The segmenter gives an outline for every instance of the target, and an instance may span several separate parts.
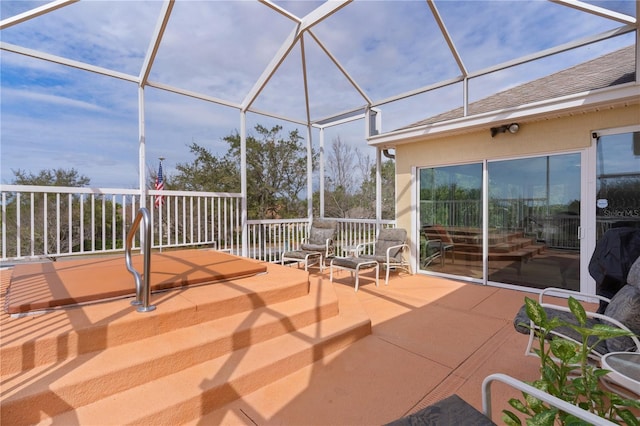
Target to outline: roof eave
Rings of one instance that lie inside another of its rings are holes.
[[[640,83],[632,82],[611,87],[583,92],[515,107],[425,125],[402,129],[370,137],[367,142],[370,146],[387,149],[398,145],[438,138],[517,121],[522,122],[539,120],[592,110],[603,107],[614,107],[621,105],[640,103]]]

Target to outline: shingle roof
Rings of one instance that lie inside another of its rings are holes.
[[[634,44],[619,50],[544,77],[498,93],[478,101],[468,104],[468,115],[474,115],[509,108],[564,96],[635,81],[635,57]],[[425,119],[405,127],[406,129],[463,117],[463,107],[456,109]]]

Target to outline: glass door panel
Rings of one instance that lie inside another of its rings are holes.
[[[597,140],[596,151],[596,240],[599,241],[603,234],[610,228],[623,226],[640,227],[640,132],[624,133],[600,136]]]
[[[556,287],[580,290],[580,242],[578,236],[580,220],[581,182],[580,153],[574,153],[513,160],[497,161],[488,163],[489,188],[488,215],[488,279],[491,281],[537,288]]]
[[[482,163],[421,169],[419,175],[419,227],[420,236],[418,269],[467,277],[479,280],[483,278],[482,247]]]

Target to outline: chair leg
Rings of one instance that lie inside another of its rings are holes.
[[[388,266],[386,266],[386,268],[385,285],[388,285],[389,275],[390,271],[390,267]],[[377,277],[377,274],[376,275]]]
[[[359,271],[360,270],[356,269],[355,278],[355,292],[357,292],[359,287]],[[350,275],[353,276],[353,273]]]

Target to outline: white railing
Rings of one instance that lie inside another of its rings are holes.
[[[299,249],[301,242],[308,237],[309,225],[309,219],[259,220],[248,220],[249,240],[248,257],[273,262],[278,262],[282,252]],[[349,254],[349,250],[362,243],[374,242],[378,224],[382,227],[395,227],[395,221],[387,220],[377,221],[373,219],[362,219],[324,218],[330,220],[335,220],[339,223],[335,243],[337,250],[335,254],[345,256]]]
[[[65,256],[123,252],[127,231],[141,205],[140,191],[128,189],[54,187],[11,185],[0,185],[1,203],[1,261],[37,258],[55,258]],[[152,248],[195,246],[220,248],[232,251],[240,245],[240,195],[231,193],[164,191],[149,190],[147,201],[151,215],[151,236]],[[162,196],[162,203],[154,208],[155,196]],[[138,237],[133,243],[133,249],[140,249],[140,241]]]
[[[141,206],[139,190],[127,189],[53,187],[12,185],[0,185],[1,203],[1,261],[11,261],[93,254],[124,253],[128,230]],[[150,214],[152,250],[182,247],[209,247],[242,255],[241,195],[236,193],[221,193],[147,190],[147,205]],[[309,218],[299,219],[247,220],[248,239],[246,255],[252,258],[278,263],[282,251],[297,249],[309,231]],[[338,255],[346,255],[350,247],[374,241],[377,227],[393,227],[395,222],[388,220],[378,222],[372,219],[334,219],[339,222],[336,243]],[[141,249],[139,236],[133,240],[133,249]]]
[[[148,206],[152,214],[152,233],[154,238],[152,248],[199,246],[203,247],[208,246],[214,248],[238,253],[241,245],[241,195],[236,193],[221,193],[150,190]],[[162,197],[162,203],[158,206],[156,202],[158,197]]]

